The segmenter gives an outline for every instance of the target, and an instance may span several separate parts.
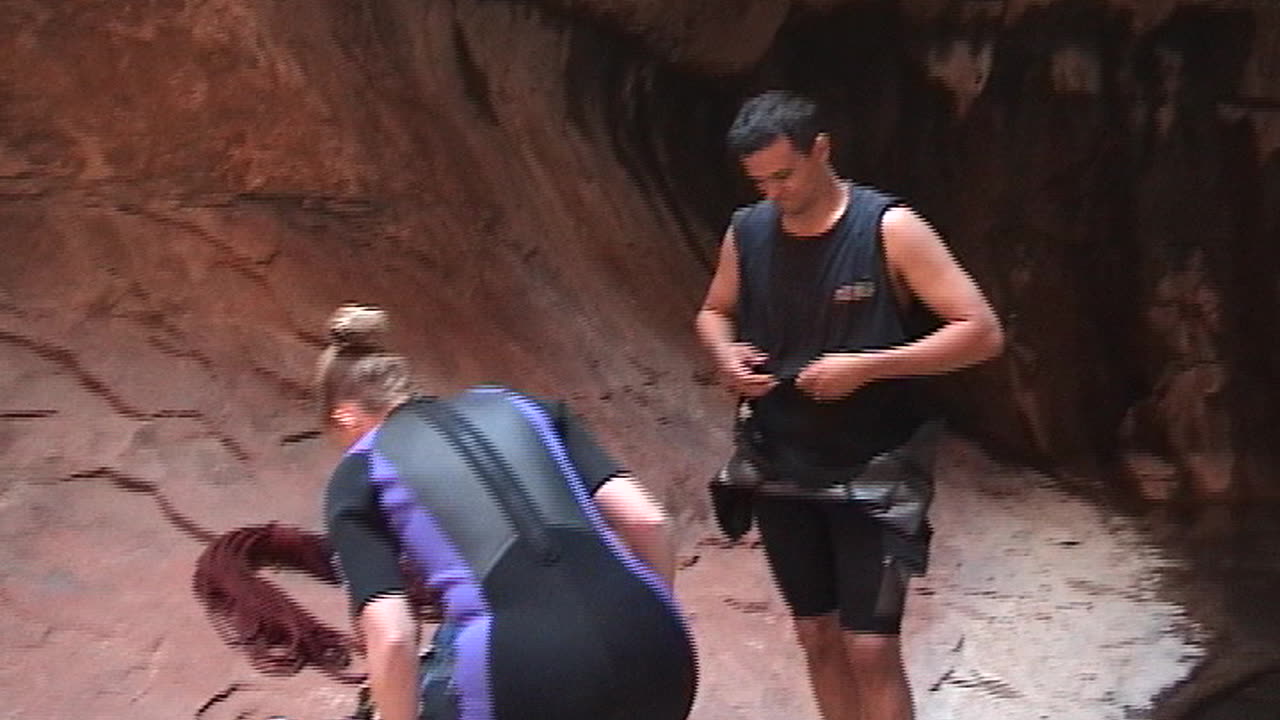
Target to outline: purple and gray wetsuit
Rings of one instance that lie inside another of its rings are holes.
[[[688,716],[697,682],[694,648],[683,616],[663,582],[617,538],[597,509],[590,495],[620,469],[561,405],[549,407],[505,388],[482,386],[443,400],[417,396],[394,410],[383,423],[350,448],[331,479],[326,499],[327,527],[356,611],[372,598],[406,589],[397,559],[403,554],[441,599],[445,614],[423,677],[423,717],[432,720],[503,720],[514,718],[677,720]]]

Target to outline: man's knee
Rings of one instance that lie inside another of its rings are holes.
[[[866,672],[895,673],[902,671],[902,660],[900,638],[895,634],[880,634],[851,632],[845,631],[843,635],[843,647],[852,667]]]
[[[793,623],[797,637],[799,643],[810,657],[821,657],[843,651],[843,634],[836,615],[834,613],[825,615],[793,618]]]

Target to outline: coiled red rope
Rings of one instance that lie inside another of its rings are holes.
[[[333,561],[332,549],[322,534],[274,523],[231,530],[215,538],[198,558],[193,579],[193,592],[204,607],[219,637],[228,645],[246,654],[253,667],[266,675],[292,676],[309,665],[346,684],[363,683],[365,676],[347,672],[354,654],[364,652],[356,639],[329,626],[292,599],[281,587],[258,574],[264,567],[298,571],[327,584],[338,586],[341,581]],[[438,605],[405,568],[410,584],[410,598],[422,621],[439,621]]]

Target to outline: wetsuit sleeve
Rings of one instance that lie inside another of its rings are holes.
[[[610,479],[627,471],[599,444],[580,417],[572,413],[565,402],[558,401],[553,403],[540,402],[543,408],[552,419],[555,427],[567,450],[570,459],[587,488],[593,494]]]
[[[337,557],[347,589],[353,614],[359,612],[369,600],[391,593],[405,592],[407,585],[399,566],[399,545],[378,505],[376,491],[368,476],[368,460],[364,454],[354,454],[345,458],[331,478],[325,502],[326,533]]]

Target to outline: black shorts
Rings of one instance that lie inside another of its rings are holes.
[[[905,601],[908,572],[885,551],[882,526],[858,507],[844,502],[759,495],[755,502],[755,514],[774,579],[794,617],[816,617],[837,611],[841,627],[848,631],[892,635],[899,634]]]

